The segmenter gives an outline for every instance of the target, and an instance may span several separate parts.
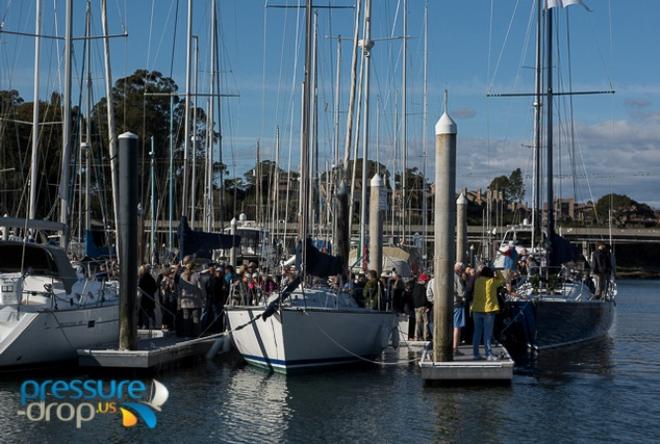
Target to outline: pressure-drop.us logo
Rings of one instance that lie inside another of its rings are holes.
[[[40,382],[33,380],[27,380],[22,383],[20,389],[20,410],[16,413],[33,422],[48,422],[52,421],[73,422],[78,429],[85,423],[91,421],[98,415],[120,415],[123,427],[135,427],[140,421],[150,428],[155,428],[157,424],[156,412],[160,412],[169,396],[169,391],[163,384],[154,379],[149,389],[145,383],[139,380],[74,380],[45,380]]]

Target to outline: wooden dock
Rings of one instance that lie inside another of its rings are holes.
[[[428,383],[461,384],[497,383],[510,384],[512,379],[514,363],[506,349],[500,345],[493,345],[493,354],[499,359],[495,361],[481,360],[473,360],[471,344],[458,347],[462,355],[454,356],[454,361],[448,362],[433,362],[431,350],[425,350],[419,364],[423,380]],[[481,351],[483,357],[483,345]]]
[[[172,334],[165,334],[152,337],[141,337],[138,342],[138,350],[120,350],[110,347],[102,347],[91,349],[78,349],[78,363],[82,367],[111,368],[157,370],[179,361],[189,358],[206,355],[220,338],[220,334],[194,339],[179,338]],[[221,338],[223,344],[219,347],[220,351],[226,351],[232,339],[227,336]]]

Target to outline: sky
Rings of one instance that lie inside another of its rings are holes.
[[[554,61],[555,90],[616,90],[614,95],[576,96],[555,101],[556,137],[555,154],[556,194],[585,201],[614,191],[660,208],[660,30],[660,0],[583,0],[591,11],[578,6],[556,11],[558,56]],[[533,0],[429,0],[428,67],[428,125],[423,133],[424,0],[408,0],[407,117],[408,163],[433,176],[433,125],[443,111],[443,90],[449,90],[449,111],[458,124],[457,186],[471,188],[486,187],[492,178],[521,167],[531,192],[532,98],[487,98],[487,92],[533,92],[534,34]],[[297,5],[301,0],[217,0],[220,24],[221,90],[241,96],[222,100],[223,158],[233,175],[241,175],[254,164],[256,142],[260,140],[261,158],[274,158],[274,135],[278,126],[281,134],[281,166],[299,168],[300,94],[304,60],[304,14],[296,8],[280,9],[272,5]],[[186,0],[107,0],[111,34],[128,32],[128,37],[110,41],[113,80],[145,67],[173,77],[182,92],[185,88],[186,32]],[[392,168],[401,168],[402,74],[402,0],[373,0],[372,38],[377,42],[372,50],[369,156]],[[321,168],[333,163],[333,119],[337,40],[330,36],[353,37],[354,9],[318,9],[319,156]],[[0,89],[17,89],[26,101],[32,100],[33,76],[33,38],[0,34]],[[193,0],[193,33],[199,36],[199,92],[209,91],[211,0]],[[42,45],[41,98],[61,88],[63,44],[50,40]],[[34,0],[0,0],[0,18],[4,30],[34,32]],[[340,153],[343,147],[349,89],[351,42],[343,39],[340,95]],[[64,0],[43,0],[43,34],[64,34]],[[101,41],[95,40],[92,47],[92,70],[95,98],[104,95]],[[74,0],[74,35],[83,35],[86,0]],[[74,104],[78,97],[82,42],[74,43]],[[92,1],[92,28],[95,35],[101,34],[99,0]],[[352,5],[355,0],[315,0],[318,5]]]

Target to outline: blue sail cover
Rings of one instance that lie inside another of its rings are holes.
[[[553,232],[551,236],[551,243],[552,247],[550,256],[551,266],[559,266],[568,262],[580,260],[581,256],[579,249],[568,241],[567,239]]]
[[[116,254],[114,247],[107,245],[107,241],[104,230],[85,230],[85,241],[84,245],[85,249],[85,256],[89,258],[94,258],[114,257]]]
[[[227,249],[240,246],[240,236],[234,236],[217,233],[211,233],[193,230],[189,227],[186,216],[182,216],[177,230],[179,243],[179,257],[182,258],[188,255],[195,255],[199,257],[211,259],[213,250],[223,249]]]

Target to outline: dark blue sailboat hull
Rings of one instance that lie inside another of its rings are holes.
[[[570,345],[602,337],[607,334],[612,324],[614,316],[614,302],[602,300],[590,301],[568,301],[560,299],[538,299],[527,301],[507,301],[497,324],[498,338],[509,348],[516,350],[527,348],[539,350]]]

